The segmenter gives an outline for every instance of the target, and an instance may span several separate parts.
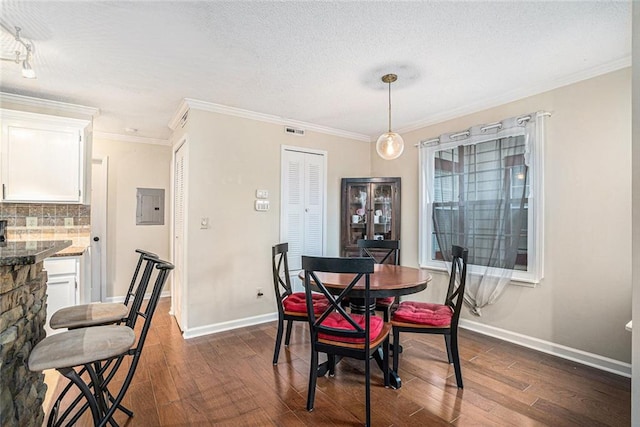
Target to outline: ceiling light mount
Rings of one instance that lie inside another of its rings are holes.
[[[388,107],[389,113],[388,132],[382,134],[378,139],[376,143],[376,151],[380,157],[386,160],[392,160],[398,158],[402,153],[404,149],[404,142],[402,137],[398,134],[392,131],[391,124],[391,83],[397,81],[397,74],[387,74],[382,76],[381,80],[389,85],[389,93],[388,98],[389,102]]]
[[[13,36],[18,45],[16,50],[14,51],[15,57],[9,58],[0,57],[0,60],[14,62],[17,64],[21,64],[22,68],[21,73],[24,78],[34,79],[36,76],[35,72],[31,64],[35,50],[34,46],[32,42],[27,42],[20,36],[21,28],[17,26],[14,27],[16,33],[14,34],[4,26],[2,27]]]

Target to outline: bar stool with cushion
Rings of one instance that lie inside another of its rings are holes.
[[[272,247],[272,261],[273,279],[278,311],[278,327],[274,352],[273,362],[274,366],[278,361],[284,326],[284,322],[287,321],[287,325],[285,342],[285,346],[289,346],[292,326],[293,321],[307,321],[307,311],[305,293],[301,292],[293,293],[291,285],[288,264],[288,243],[281,243]],[[322,312],[327,307],[328,303],[325,297],[319,294],[312,294],[313,300],[314,311],[318,313]]]
[[[399,240],[369,240],[359,239],[356,244],[360,250],[360,256],[373,258],[377,264],[385,264],[399,265],[400,261],[400,244]],[[383,312],[385,321],[390,321],[390,315],[392,310],[399,302],[399,297],[388,297],[384,298],[377,298],[375,309]]]
[[[390,324],[368,310],[363,314],[348,313],[342,306],[341,301],[358,283],[363,284],[365,301],[370,300],[370,276],[374,271],[374,261],[369,258],[333,258],[301,256],[305,279],[305,292],[308,301],[312,298],[312,288],[320,291],[329,300],[329,305],[321,314],[317,314],[311,307],[307,308],[311,338],[311,357],[307,407],[308,412],[313,410],[318,373],[318,353],[327,353],[329,360],[329,371],[331,375],[334,371],[336,357],[350,357],[365,361],[365,399],[366,425],[371,426],[370,403],[370,360],[373,354],[382,348],[383,353],[383,367],[384,385],[389,386],[389,374],[388,365]],[[338,296],[334,296],[317,276],[318,272],[353,274],[353,278],[350,283]]]
[[[48,422],[48,426],[74,425],[89,408],[95,426],[117,425],[112,418],[116,410],[120,409],[131,417],[133,413],[120,404],[134,376],[159,298],[164,284],[173,265],[165,261],[150,257],[144,256],[145,268],[131,307],[133,314],[124,325],[116,325],[96,326],[71,330],[47,337],[35,346],[29,358],[29,369],[36,372],[48,369],[55,369],[70,380],[82,392],[62,411],[62,404],[66,390],[57,398],[52,407]],[[142,307],[142,299],[155,269],[156,275],[151,297],[143,311]],[[114,393],[114,387],[109,385],[120,369],[126,370],[126,375],[121,383],[117,381],[118,391]],[[133,331],[139,318],[143,324],[138,335]],[[129,363],[123,363],[127,357],[130,357]]]
[[[145,256],[159,258],[156,254],[140,249],[134,251],[140,255],[136,267],[125,298],[124,303],[98,303],[84,304],[62,308],[54,313],[50,319],[49,326],[53,329],[61,329],[63,328],[72,329],[90,326],[104,325],[118,323],[126,319],[129,313],[129,305],[136,289],[138,275],[142,265]]]
[[[451,273],[446,298],[444,304],[438,304],[422,302],[403,301],[393,313],[392,318],[394,344],[400,344],[400,332],[439,334],[444,335],[449,363],[453,363],[458,388],[463,388],[463,384],[458,346],[458,324],[464,296],[466,277],[468,250],[459,246],[453,245],[452,250],[452,262]],[[398,372],[400,354],[394,354],[393,369]]]

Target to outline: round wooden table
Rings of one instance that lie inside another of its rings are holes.
[[[374,273],[370,275],[370,287],[369,296],[373,299],[378,298],[402,296],[419,292],[426,288],[432,277],[427,271],[416,268],[384,264],[374,264]],[[338,294],[351,283],[356,274],[315,272],[316,276],[325,286],[332,293]],[[364,297],[364,278],[361,283],[356,284],[349,294],[350,299],[360,299]],[[401,388],[401,381],[396,372],[390,369],[390,378],[393,388]],[[351,307],[361,312],[364,304],[357,303]],[[382,368],[382,354],[377,354],[376,360]],[[319,369],[319,377],[325,374],[326,370],[322,365]],[[304,269],[297,275],[304,282]]]

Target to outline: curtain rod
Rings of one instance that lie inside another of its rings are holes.
[[[430,144],[436,144],[440,142],[440,137],[420,141],[416,144],[414,144],[415,147],[419,147],[424,146]],[[491,129],[496,128],[502,128],[502,122],[497,122],[492,124],[487,125],[480,128],[481,132],[485,132]],[[469,136],[471,132],[469,129],[449,135],[449,138],[453,139],[458,138],[464,136]],[[526,115],[517,118],[516,120],[518,124],[522,124],[532,119],[531,115]],[[541,111],[536,113],[536,117],[550,117],[552,114],[549,112]]]

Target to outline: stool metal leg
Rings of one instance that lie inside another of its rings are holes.
[[[83,381],[74,369],[70,368],[60,368],[58,371],[76,385],[87,400],[87,402],[91,411],[93,419],[95,425],[97,425],[100,419],[97,403],[90,389],[87,384]],[[60,425],[59,423],[65,419],[59,420],[55,420],[53,424],[51,422],[51,418],[50,416],[49,425]],[[52,416],[58,412],[56,411],[52,412]]]

